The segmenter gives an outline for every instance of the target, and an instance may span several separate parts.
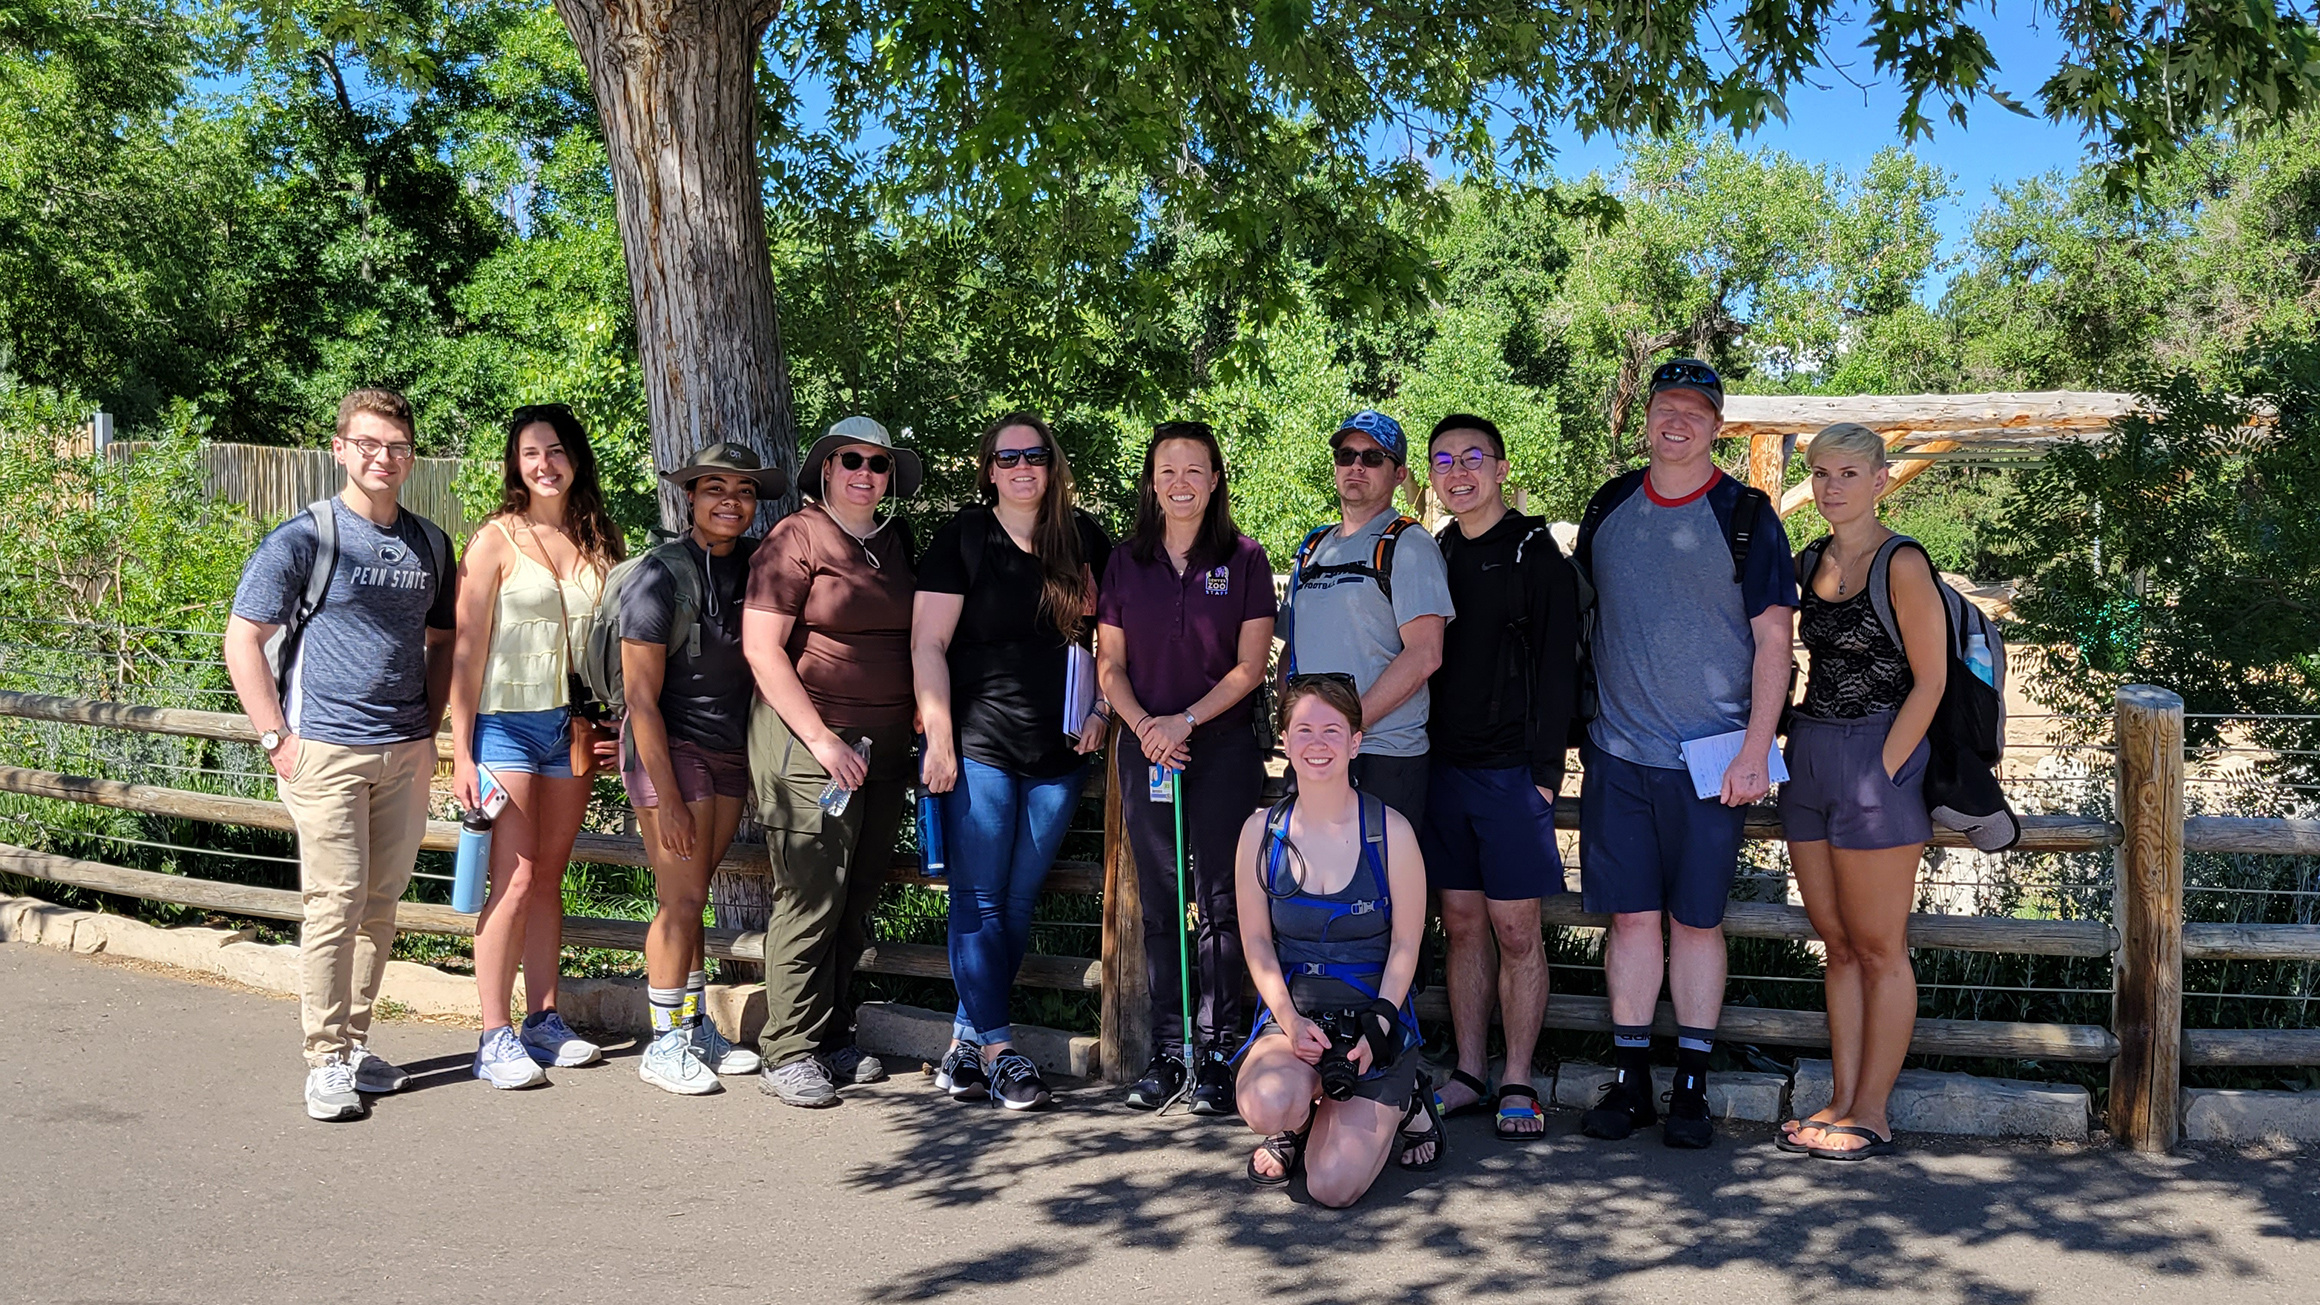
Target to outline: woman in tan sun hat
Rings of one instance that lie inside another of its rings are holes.
[[[859,415],[837,422],[806,451],[799,477],[806,504],[776,525],[753,555],[741,635],[757,692],[750,711],[749,750],[756,800],[777,888],[765,935],[767,1016],[760,1042],[763,1090],[794,1106],[834,1105],[837,1088],[883,1079],[883,1065],[854,1046],[848,991],[855,963],[867,944],[866,920],[884,882],[908,800],[914,706],[909,635],[915,578],[908,524],[877,513],[884,501],[914,493],[923,475],[917,454],[896,448],[884,425]],[[836,813],[817,800],[833,779],[850,794]]]

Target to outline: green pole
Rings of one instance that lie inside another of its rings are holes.
[[[1195,1065],[1194,1023],[1189,952],[1190,932],[1187,886],[1187,861],[1184,833],[1183,771],[1172,767],[1170,779],[1175,825],[1177,897],[1177,922],[1179,926],[1180,990],[1184,1038],[1183,1044],[1187,1073],[1185,1092],[1189,1090]]]

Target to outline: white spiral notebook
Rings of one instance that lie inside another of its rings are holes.
[[[1744,729],[1723,734],[1681,742],[1680,749],[1699,799],[1712,799],[1720,796],[1726,771],[1738,755],[1746,734]],[[1774,784],[1790,779],[1781,750],[1776,744],[1768,749],[1768,778]]]

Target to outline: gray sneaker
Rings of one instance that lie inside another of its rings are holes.
[[[330,1122],[362,1118],[367,1112],[367,1105],[359,1094],[353,1069],[344,1055],[339,1055],[320,1065],[310,1067],[305,1084],[305,1101],[307,1114],[314,1120]]]
[[[790,1105],[805,1108],[821,1108],[837,1104],[838,1098],[831,1078],[818,1058],[808,1055],[779,1066],[762,1069],[758,1077],[760,1090]]]
[[[399,1091],[408,1085],[411,1077],[408,1072],[370,1051],[363,1044],[357,1043],[349,1050],[348,1059],[358,1091],[371,1094],[391,1094]]]
[[[575,1034],[562,1020],[557,1012],[552,1009],[526,1018],[519,1031],[519,1040],[526,1054],[538,1065],[565,1068],[578,1067],[593,1063],[601,1057],[600,1048]]]
[[[743,1076],[758,1073],[762,1067],[761,1057],[755,1050],[738,1046],[725,1037],[712,1021],[704,1017],[691,1031],[692,1045],[696,1053],[714,1074],[725,1076]]]
[[[857,1046],[849,1044],[819,1057],[835,1083],[857,1085],[877,1083],[887,1079],[887,1072],[880,1058],[863,1051]]]

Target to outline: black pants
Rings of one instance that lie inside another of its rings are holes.
[[[1197,927],[1190,942],[1195,965],[1196,1036],[1200,1051],[1231,1055],[1243,1034],[1245,970],[1234,891],[1234,860],[1240,828],[1260,804],[1264,775],[1260,750],[1246,725],[1195,731],[1190,740],[1190,764],[1181,778],[1188,895],[1197,906]],[[1153,1054],[1181,1053],[1184,1036],[1179,957],[1174,804],[1150,802],[1149,765],[1133,733],[1122,730],[1115,750],[1124,821],[1138,872],[1151,1003]]]
[[[1379,797],[1387,806],[1403,814],[1416,834],[1423,831],[1431,770],[1429,755],[1422,753],[1411,757],[1360,754],[1355,758],[1351,769],[1354,784],[1361,792]]]

